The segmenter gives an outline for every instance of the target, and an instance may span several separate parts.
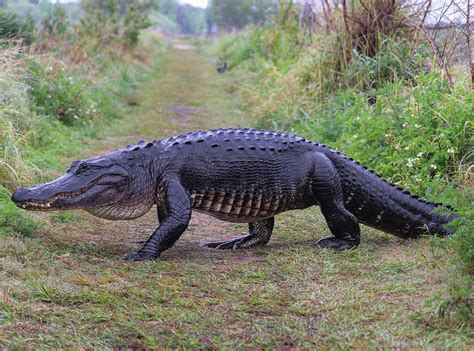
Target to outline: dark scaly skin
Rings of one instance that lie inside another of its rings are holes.
[[[193,210],[206,213],[222,220],[249,224],[249,235],[224,242],[210,243],[208,247],[224,249],[245,248],[268,243],[273,229],[274,216],[286,211],[319,205],[334,237],[321,239],[317,244],[321,247],[343,250],[356,247],[360,241],[359,222],[403,238],[414,238],[426,232],[444,236],[452,233],[444,225],[454,219],[457,215],[440,215],[433,212],[439,205],[426,202],[395,187],[353,160],[325,146],[294,135],[245,128],[241,129],[218,129],[194,132],[148,143],[143,141],[103,156],[75,162],[64,176],[52,182],[27,189],[19,189],[11,198],[20,207],[31,210],[57,210],[81,208],[99,217],[110,219],[131,219],[141,217],[156,203],[160,225],[137,253],[129,253],[123,257],[128,260],[155,259],[164,251],[173,246],[187,227]]]

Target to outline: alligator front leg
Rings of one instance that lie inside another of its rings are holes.
[[[169,182],[165,187],[165,198],[166,212],[160,212],[166,214],[159,214],[160,225],[145,243],[143,247],[136,253],[127,253],[121,258],[124,260],[141,261],[139,260],[154,260],[164,251],[172,247],[188,226],[191,216],[191,202],[187,193],[183,187],[178,181],[174,180]]]
[[[157,211],[158,221],[160,225],[166,218],[167,216],[167,211],[166,206],[160,204],[158,205],[157,206]],[[145,240],[142,240],[135,242],[140,245],[144,245],[147,241]]]
[[[249,223],[249,235],[243,236],[226,241],[209,243],[205,245],[210,248],[225,249],[236,249],[247,248],[255,246],[264,245],[269,241],[274,225],[274,217],[272,217],[261,221]]]

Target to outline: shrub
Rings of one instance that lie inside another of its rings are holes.
[[[19,20],[15,14],[7,13],[3,12],[0,8],[0,40],[22,39],[27,45],[33,44],[34,36],[34,22],[29,15],[25,21]]]
[[[11,189],[18,186],[24,182],[30,180],[31,175],[35,173],[35,167],[25,160],[25,155],[27,148],[27,144],[31,129],[37,124],[38,120],[36,116],[29,110],[28,105],[29,104],[27,92],[28,87],[25,81],[25,76],[24,72],[21,68],[18,57],[21,58],[19,46],[0,47],[0,185]]]
[[[398,183],[425,190],[433,182],[446,182],[467,171],[466,164],[472,155],[474,107],[474,93],[466,87],[458,86],[455,91],[449,91],[447,84],[437,73],[420,74],[415,85],[407,86],[400,82],[387,84],[373,92],[377,103],[370,105],[365,94],[353,91],[340,91],[332,102],[320,105],[316,105],[309,118],[297,122],[297,129],[337,148]]]
[[[41,52],[45,52],[53,46],[60,44],[66,36],[69,25],[68,20],[65,9],[61,6],[54,6],[43,18],[41,21],[40,26],[37,43],[36,41],[35,46],[35,50]]]
[[[113,43],[121,45],[125,45],[134,46],[138,44],[139,36],[140,31],[150,26],[150,22],[148,18],[149,9],[153,6],[152,2],[147,0],[133,0],[129,1],[117,0],[88,0],[81,3],[82,9],[84,14],[81,18],[80,22],[75,28],[77,39],[84,44],[90,46],[92,50],[96,52]]]
[[[66,125],[83,125],[95,118],[98,112],[96,103],[91,97],[90,90],[88,81],[79,77],[66,68],[65,65],[57,61],[50,61],[45,64],[40,62],[30,61],[29,71],[31,76],[29,94],[32,100],[32,107],[33,111],[40,115],[51,116],[57,119]]]
[[[271,63],[276,69],[284,71],[288,70],[291,65],[301,52],[304,38],[300,36],[299,28],[297,18],[294,7],[290,4],[285,9],[280,16],[270,20],[268,25],[264,27],[249,27],[243,34],[226,36],[220,41],[218,50],[223,61],[227,61],[230,68],[236,67],[247,62],[247,68],[256,71]]]

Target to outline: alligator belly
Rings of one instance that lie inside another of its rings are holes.
[[[210,215],[225,221],[240,223],[259,221],[290,209],[292,209],[292,204],[288,197],[281,196],[283,195],[275,191],[268,191],[253,189],[247,191],[241,190],[224,190],[207,189],[199,191],[191,191],[191,199],[193,209]]]
[[[241,216],[222,213],[209,211],[206,211],[198,209],[193,209],[196,211],[204,214],[209,215],[223,221],[235,223],[246,223],[259,221],[270,217],[273,217],[275,214],[270,215],[262,217],[256,217],[258,216],[253,217],[249,216]]]
[[[246,223],[260,221],[274,216],[280,213],[290,210],[306,208],[315,204],[314,201],[309,201],[297,197],[292,194],[286,196],[280,191],[272,189],[266,191],[262,190],[254,190],[244,191],[240,190],[232,191],[222,191],[210,189],[209,190],[195,191],[190,192],[193,209],[199,212],[207,214],[224,221],[239,223]]]

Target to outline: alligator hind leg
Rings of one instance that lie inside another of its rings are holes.
[[[224,249],[236,249],[247,248],[261,245],[265,245],[269,241],[274,225],[274,217],[273,217],[257,222],[249,223],[249,235],[242,236],[237,238],[222,242],[215,242],[204,245],[211,248]]]
[[[325,218],[329,228],[334,237],[328,237],[320,240],[315,244],[322,248],[329,248],[338,251],[355,248],[360,244],[360,228],[356,217],[345,208],[341,184],[339,176],[335,167],[329,159],[324,155],[320,153],[316,153],[313,157],[314,167],[314,174],[311,183],[313,195],[319,204],[323,215]]]

